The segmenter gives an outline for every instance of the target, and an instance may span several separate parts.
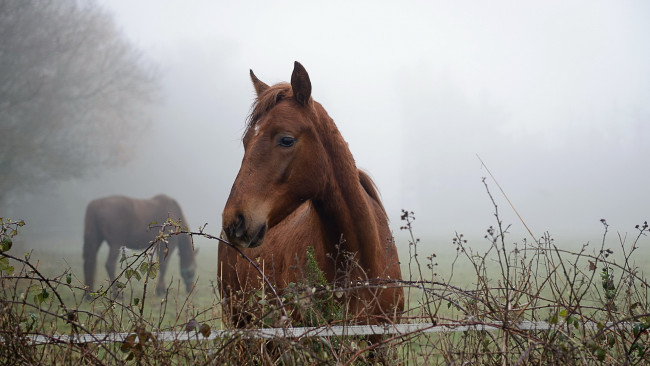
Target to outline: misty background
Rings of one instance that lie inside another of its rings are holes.
[[[456,232],[465,234],[471,245],[484,245],[486,227],[495,224],[492,205],[480,178],[486,177],[505,224],[512,224],[510,241],[519,241],[528,234],[476,155],[486,164],[536,237],[549,230],[560,247],[601,240],[603,229],[600,219],[605,218],[614,232],[634,233],[634,226],[650,218],[650,49],[648,45],[650,5],[643,1],[548,1],[535,4],[509,1],[427,2],[330,1],[325,3],[301,2],[141,1],[113,0],[100,2],[122,34],[158,72],[160,85],[144,132],[115,127],[132,145],[128,163],[78,178],[52,181],[31,192],[16,192],[0,216],[26,220],[21,237],[28,247],[64,242],[81,248],[85,207],[91,199],[116,194],[146,199],[162,192],[178,200],[193,230],[207,223],[206,231],[217,236],[221,228],[221,213],[244,153],[240,139],[254,94],[247,70],[251,69],[267,84],[290,80],[294,60],[300,61],[310,74],[313,98],[323,105],[340,129],[360,167],[370,173],[379,188],[402,254],[409,247],[404,233],[399,230],[401,209],[415,212],[414,230],[427,253],[450,245]]]

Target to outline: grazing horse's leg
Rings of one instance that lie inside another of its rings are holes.
[[[97,238],[94,232],[91,232],[87,227],[84,236],[83,254],[84,266],[84,278],[86,287],[85,295],[86,299],[90,299],[90,293],[93,289],[95,276],[97,253],[101,244],[101,240]]]
[[[105,264],[106,269],[108,273],[110,282],[112,284],[115,279],[115,272],[117,261],[119,254],[120,248],[119,244],[109,242],[109,253],[108,258]],[[118,289],[115,285],[112,290],[114,297],[117,297],[118,293]]]
[[[164,278],[168,263],[167,259],[165,258],[172,254],[173,250],[175,247],[174,240],[169,240],[168,243],[160,243],[157,250],[159,259],[159,268],[158,279],[156,289],[156,296],[164,296],[166,292],[166,286]],[[167,253],[165,253],[165,249],[167,249]],[[164,246],[167,245],[167,247]]]

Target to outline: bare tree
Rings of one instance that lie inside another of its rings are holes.
[[[104,168],[121,164],[129,160],[135,141],[147,126],[148,108],[153,100],[158,86],[155,70],[144,62],[138,50],[126,40],[116,27],[110,14],[93,1],[60,1],[54,0],[22,1],[0,0],[0,205],[14,192],[29,192],[43,183],[81,177]]]

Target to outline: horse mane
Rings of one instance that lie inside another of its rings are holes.
[[[270,87],[257,97],[252,106],[247,121],[247,125],[244,134],[245,135],[250,128],[254,127],[261,117],[278,104],[281,100],[293,97],[293,93],[291,85],[285,82],[281,82]]]
[[[379,206],[384,215],[387,216],[385,209],[381,201],[378,190],[376,185],[369,175],[365,172],[359,169],[358,171],[360,183],[366,192]]]
[[[247,124],[244,133],[245,136],[249,129],[253,128],[263,115],[275,107],[278,103],[284,99],[293,98],[293,92],[290,83],[282,82],[271,86],[261,94],[257,96],[251,108],[251,111],[247,119]],[[366,193],[377,203],[385,216],[387,215],[379,194],[376,185],[370,176],[362,170],[358,170],[359,180]]]

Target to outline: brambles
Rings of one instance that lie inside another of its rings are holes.
[[[402,259],[407,279],[395,284],[407,287],[407,310],[402,318],[404,323],[429,325],[421,329],[388,335],[379,343],[371,344],[364,337],[344,335],[323,336],[323,332],[339,325],[354,324],[355,319],[348,319],[344,300],[355,286],[385,286],[369,281],[329,284],[309,249],[302,279],[273,294],[261,277],[259,288],[248,299],[251,329],[235,332],[221,313],[222,302],[237,301],[233,298],[219,298],[217,285],[212,284],[213,295],[209,304],[197,305],[191,299],[169,294],[157,299],[143,290],[148,279],[156,276],[156,257],[150,252],[171,235],[188,233],[176,223],[166,222],[159,226],[164,229],[150,249],[142,253],[123,253],[120,276],[113,285],[121,288],[122,298],[111,299],[111,288],[98,289],[92,302],[81,302],[84,290],[71,267],[54,276],[44,276],[31,254],[16,256],[13,241],[23,223],[1,219],[0,290],[0,363],[21,364],[65,363],[90,364],[168,364],[170,359],[179,364],[363,364],[376,361],[410,364],[487,364],[641,365],[650,362],[650,326],[649,283],[634,260],[645,247],[650,229],[647,222],[635,226],[635,238],[618,235],[618,242],[609,237],[610,226],[603,220],[604,236],[595,249],[588,243],[573,251],[560,246],[548,232],[538,239],[511,243],[509,231],[496,213],[496,222],[484,234],[489,244],[484,251],[477,251],[463,234],[455,233],[451,243],[455,249],[455,257],[443,259],[451,264],[451,271],[441,271],[436,261],[443,257],[440,253],[426,255],[427,261],[420,261],[421,244],[414,234],[414,213],[403,211],[403,226],[409,236],[409,260]],[[298,326],[312,326],[301,336],[260,338],[253,328],[271,328],[281,333]],[[100,342],[106,334],[123,333],[114,343]],[[53,344],[34,346],[31,341],[40,335]],[[160,331],[176,331],[177,338],[167,340]],[[74,342],[63,336],[88,336],[87,341]],[[219,240],[201,231],[188,234]],[[354,265],[353,256],[344,252],[332,256],[344,256]],[[174,309],[167,309],[175,300],[179,305]],[[435,326],[438,332],[424,333]]]

